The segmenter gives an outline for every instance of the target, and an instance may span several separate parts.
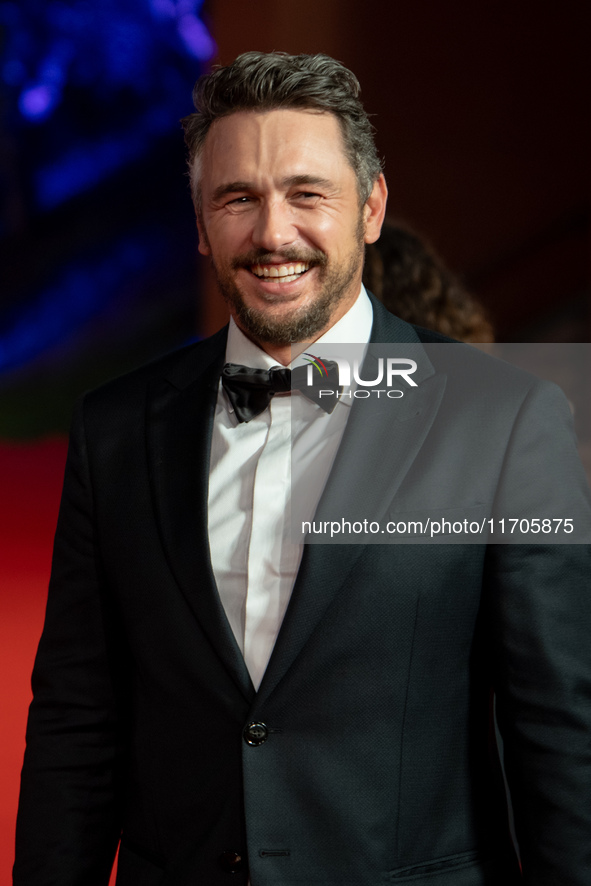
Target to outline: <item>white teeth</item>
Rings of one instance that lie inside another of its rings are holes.
[[[267,265],[263,266],[259,265],[252,266],[251,270],[256,276],[266,278],[280,278],[285,282],[290,282],[298,276],[309,269],[309,263],[297,263],[293,265]]]

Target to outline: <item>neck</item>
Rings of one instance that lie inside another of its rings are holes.
[[[273,358],[278,363],[284,366],[289,365],[297,356],[303,352],[307,344],[293,343],[283,346],[275,345],[251,339],[263,350]]]

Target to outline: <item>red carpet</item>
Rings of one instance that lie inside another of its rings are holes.
[[[0,655],[2,728],[0,734],[0,886],[10,886],[13,859],[15,819],[22,762],[27,711],[31,696],[30,677],[36,648],[42,627],[51,557],[51,550],[59,502],[66,452],[66,440],[55,439],[32,444],[0,444]]]
[[[66,439],[53,439],[29,444],[0,443],[0,675],[0,708],[2,719],[0,734],[0,886],[10,886],[14,851],[15,821],[28,706],[31,699],[30,678],[36,649],[43,623],[53,539],[59,504],[67,446]]]

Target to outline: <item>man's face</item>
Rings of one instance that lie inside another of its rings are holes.
[[[212,257],[220,287],[240,328],[253,339],[261,344],[286,345],[293,341],[313,341],[347,312],[359,294],[362,274],[364,243],[377,240],[385,207],[385,184],[382,177],[365,206],[360,206],[356,176],[345,155],[340,125],[333,114],[286,109],[263,112],[238,112],[214,122],[207,136],[201,159],[202,216],[198,221],[201,253]]]

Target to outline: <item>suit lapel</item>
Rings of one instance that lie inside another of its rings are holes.
[[[224,361],[226,329],[210,340],[184,354],[171,372],[153,384],[149,400],[148,433],[154,507],[170,569],[187,601],[221,659],[248,701],[255,694],[249,675],[220,601],[211,565],[207,529],[207,497],[211,437],[220,373]]]
[[[436,374],[413,327],[390,314],[373,299],[374,315],[371,344],[400,342],[400,354],[417,360],[418,370],[414,377],[419,385],[409,390],[397,409],[391,409],[392,401],[379,401],[383,405],[372,411],[369,424],[364,400],[355,402],[339,450],[315,515],[315,521],[339,519],[351,512],[351,500],[355,501],[355,512],[363,517],[371,514],[371,519],[381,519],[416,457],[435,419],[445,387],[445,376]],[[328,545],[312,543],[305,545],[301,565],[282,627],[257,696],[257,704],[265,701],[294,662],[365,548],[363,544]],[[375,377],[371,353],[364,367],[364,377]]]
[[[154,382],[148,404],[148,440],[154,505],[169,566],[180,589],[222,661],[248,702],[256,696],[243,658],[223,610],[212,571],[207,533],[207,497],[211,436],[220,375],[225,353],[226,329],[195,349],[188,349],[168,374]],[[371,504],[371,513],[390,502],[419,451],[435,417],[446,381],[435,374],[423,351],[418,387],[405,396],[404,408],[398,410],[395,422],[387,409],[368,435],[366,414],[354,405],[339,451],[317,511],[318,519],[344,505],[343,490],[349,489],[351,477],[359,474],[360,454],[367,469],[358,487],[360,507]],[[361,544],[329,545],[307,544],[285,618],[255,702],[256,708],[269,697],[298,656],[365,547]],[[375,301],[371,343],[396,342],[418,349],[422,348],[413,328],[394,317]],[[372,368],[367,366],[367,377],[372,377]]]

